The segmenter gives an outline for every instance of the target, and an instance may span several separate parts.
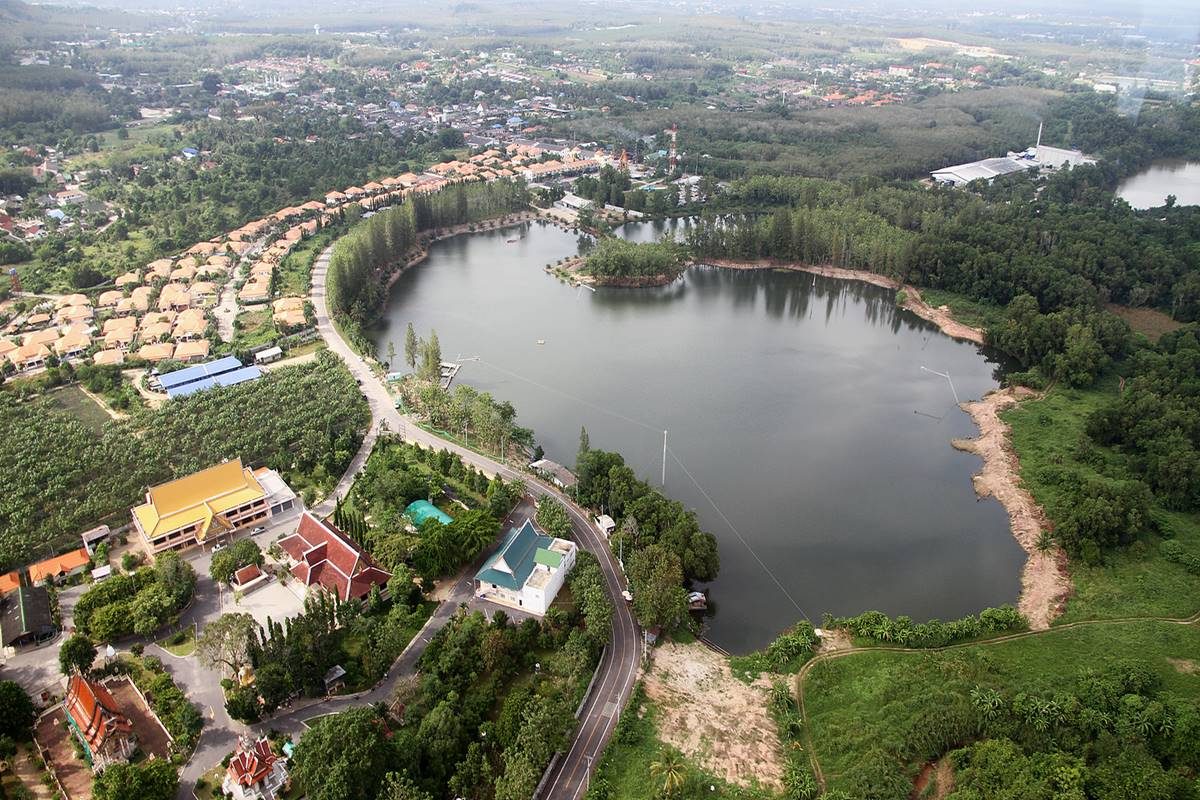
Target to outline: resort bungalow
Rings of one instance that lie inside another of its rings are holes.
[[[384,589],[391,575],[379,567],[360,545],[330,523],[322,521],[306,510],[302,516],[296,533],[278,541],[278,546],[288,555],[291,573],[307,587],[319,586],[342,600],[365,599],[374,585]]]
[[[70,678],[66,697],[63,704],[69,726],[82,745],[85,757],[96,773],[101,772],[110,765],[128,761],[136,748],[136,739],[131,721],[119,708],[113,695],[103,684],[89,680],[76,673]]]
[[[269,497],[251,470],[242,466],[240,459],[222,463],[185,477],[152,487],[148,490],[146,503],[132,509],[133,523],[150,551],[155,553],[170,549],[180,549],[211,541],[240,529],[264,523],[270,518]]]
[[[497,552],[488,558],[475,577],[475,597],[522,610],[540,616],[545,614],[575,562],[577,549],[573,542],[540,534],[528,519],[521,528],[510,530]]]

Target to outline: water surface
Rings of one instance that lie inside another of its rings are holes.
[[[709,589],[716,612],[709,621],[711,639],[734,652],[760,647],[805,613],[819,624],[822,613],[849,614],[873,608],[917,618],[951,618],[1016,599],[1024,556],[1009,531],[1005,512],[994,500],[977,500],[970,482],[980,460],[951,448],[950,439],[977,433],[969,417],[955,407],[947,380],[921,371],[921,365],[949,374],[964,400],[996,387],[995,365],[974,346],[951,340],[925,321],[895,307],[891,291],[791,272],[739,272],[696,266],[671,286],[649,289],[577,289],[544,274],[542,266],[577,251],[577,236],[537,223],[437,242],[424,262],[398,279],[376,341],[382,353],[391,340],[400,352],[408,321],[423,335],[436,328],[445,358],[480,357],[464,366],[458,379],[516,405],[520,423],[534,429],[549,458],[573,465],[581,425],[586,425],[593,446],[620,451],[641,476],[657,484],[662,470],[662,430],[666,429],[672,454],[667,465],[666,492],[697,512],[703,525],[719,539],[722,573]],[[654,225],[625,232],[638,238],[657,235]]]
[[[1154,163],[1141,172],[1122,181],[1117,188],[1117,195],[1128,202],[1134,209],[1146,209],[1163,206],[1168,195],[1175,195],[1177,205],[1200,205],[1200,163],[1177,160],[1162,160]]]

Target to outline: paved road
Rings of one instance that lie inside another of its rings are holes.
[[[582,796],[594,766],[609,740],[634,683],[641,655],[641,637],[630,611],[620,595],[625,587],[623,576],[605,541],[591,522],[587,513],[547,484],[489,458],[425,431],[397,411],[385,385],[373,370],[338,334],[329,317],[326,299],[326,281],[332,246],[320,254],[314,263],[311,299],[315,310],[318,328],[329,349],[340,356],[360,383],[371,409],[373,433],[385,422],[391,431],[400,432],[406,440],[426,447],[449,450],[487,474],[503,476],[507,480],[522,479],[534,497],[552,497],[563,503],[571,518],[575,539],[583,548],[597,555],[614,608],[612,639],[602,659],[593,691],[582,712],[579,726],[570,748],[547,781],[540,800],[574,800]],[[342,483],[354,475],[351,469]]]

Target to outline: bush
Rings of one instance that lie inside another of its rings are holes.
[[[843,618],[827,617],[824,627],[846,629],[854,636],[880,643],[895,644],[912,648],[938,648],[957,642],[1014,631],[1025,630],[1028,621],[1015,608],[1006,605],[998,608],[985,609],[977,616],[968,616],[956,621],[946,622],[934,619],[924,623],[914,623],[907,615],[891,619],[881,612],[869,611],[854,617]]]

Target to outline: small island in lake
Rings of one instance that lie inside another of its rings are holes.
[[[686,247],[669,236],[658,242],[634,243],[620,238],[603,238],[586,258],[579,272],[590,276],[597,285],[632,287],[665,285],[675,280],[682,272],[687,263]]]

